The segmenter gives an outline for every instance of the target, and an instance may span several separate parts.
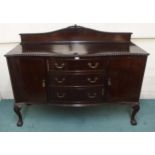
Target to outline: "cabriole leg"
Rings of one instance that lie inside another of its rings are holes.
[[[135,117],[138,112],[140,109],[140,107],[138,103],[136,106],[135,104],[132,108],[133,110],[131,116],[131,124],[133,125],[137,125],[137,122]]]
[[[18,117],[17,126],[20,127],[23,125],[23,121],[21,111],[23,104],[15,103],[14,106],[14,111],[17,115]]]

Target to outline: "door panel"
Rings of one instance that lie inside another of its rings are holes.
[[[23,83],[23,87],[26,101],[42,102],[46,101],[46,91],[42,84],[43,80],[45,80],[46,71],[45,66],[45,60],[43,58],[39,58],[33,57],[35,58],[20,58],[19,62],[22,81]]]
[[[142,84],[142,79],[145,67],[146,59],[143,55],[143,57],[130,57],[125,56],[123,57],[119,57],[111,58],[109,59],[108,72],[108,81],[107,96],[107,100],[110,101],[124,101],[128,102],[132,101],[137,102],[139,99],[141,86]]]

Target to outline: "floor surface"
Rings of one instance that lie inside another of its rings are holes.
[[[2,100],[0,103],[0,132],[155,132],[155,100],[141,100],[141,109],[137,116],[138,125],[134,126],[130,125],[130,119],[131,107],[127,105],[105,105],[97,107],[73,108],[58,108],[50,106],[37,105],[29,106],[24,107],[22,111],[24,122],[23,127],[16,127],[17,116],[13,111],[13,100]]]

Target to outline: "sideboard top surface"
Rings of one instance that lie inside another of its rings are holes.
[[[103,32],[75,25],[70,27],[52,32],[45,33],[29,34],[20,34],[21,36],[21,44],[16,47],[8,53],[6,55],[7,57],[12,56],[54,56],[63,57],[67,56],[71,57],[76,56],[99,56],[120,55],[147,55],[149,54],[136,45],[131,42],[131,37],[132,33],[128,33],[108,32]]]

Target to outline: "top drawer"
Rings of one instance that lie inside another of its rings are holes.
[[[82,58],[78,60],[73,59],[75,58],[69,59],[56,58],[52,58],[47,60],[48,69],[49,71],[52,70],[72,70],[76,71],[81,70],[103,70],[105,67],[105,59],[101,59],[97,58],[99,59],[94,58],[93,60],[93,58],[83,59]]]

